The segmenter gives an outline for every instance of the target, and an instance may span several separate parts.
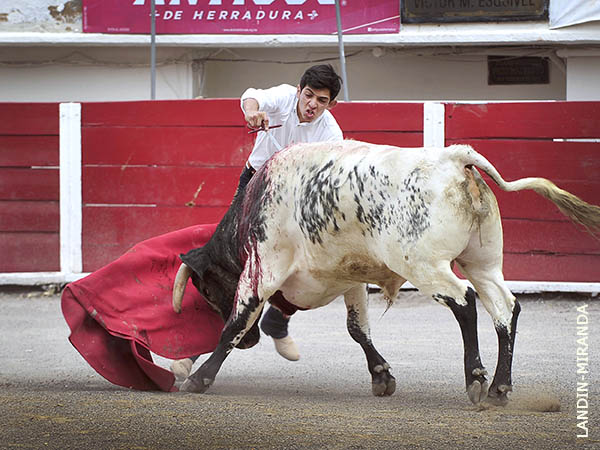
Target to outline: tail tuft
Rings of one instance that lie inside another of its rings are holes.
[[[545,179],[539,179],[540,181],[533,189],[535,192],[553,202],[562,213],[576,223],[586,228],[589,233],[600,241],[600,206],[592,205],[582,200],[578,197],[558,187],[550,181]]]

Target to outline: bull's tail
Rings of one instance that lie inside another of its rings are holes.
[[[184,263],[182,263],[178,270],[174,281],[173,290],[173,296],[172,300],[173,304],[173,308],[176,313],[180,313],[184,294],[187,282],[192,273],[192,269]]]
[[[563,214],[568,217],[574,222],[583,226],[595,237],[600,239],[600,207],[586,202],[574,195],[558,187],[550,181],[544,178],[524,178],[509,182],[505,181],[493,165],[484,157],[473,150],[469,145],[452,146],[458,156],[461,162],[466,166],[472,165],[479,168],[489,175],[492,180],[504,191],[517,191],[530,189],[554,203]]]

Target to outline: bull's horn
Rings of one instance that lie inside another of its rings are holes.
[[[173,308],[176,313],[181,313],[181,306],[187,282],[192,273],[192,269],[183,262],[177,272],[174,282],[173,289]]]

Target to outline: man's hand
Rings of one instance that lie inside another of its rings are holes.
[[[267,113],[263,111],[259,111],[259,107],[258,103],[254,98],[248,98],[243,101],[244,117],[249,127],[254,128],[259,128],[264,125],[265,129],[268,129],[269,125],[269,121],[267,115]]]

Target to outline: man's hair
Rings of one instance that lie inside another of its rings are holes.
[[[330,101],[333,101],[337,96],[341,88],[342,80],[329,63],[324,65],[316,65],[307,69],[302,76],[300,82],[300,89],[302,90],[306,85],[315,89],[322,89],[327,88],[330,93]]]

